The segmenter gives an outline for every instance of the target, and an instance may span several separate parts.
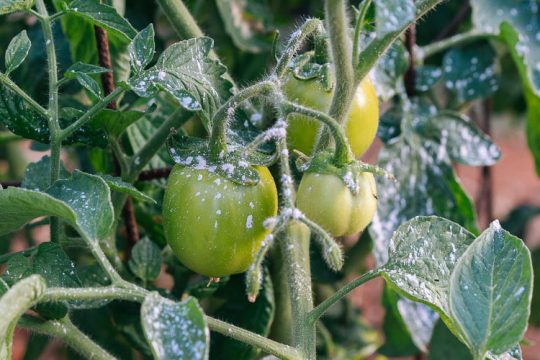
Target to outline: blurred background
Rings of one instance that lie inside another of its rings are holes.
[[[503,55],[500,62],[502,78],[500,87],[492,99],[477,101],[464,111],[484,129],[488,130],[494,141],[502,150],[502,159],[489,169],[455,165],[456,172],[466,191],[476,205],[480,230],[494,219],[500,219],[504,228],[524,239],[533,253],[536,269],[540,268],[540,224],[540,181],[535,172],[534,161],[527,145],[525,130],[525,106],[517,72],[508,55]],[[247,44],[239,42],[231,33],[223,31],[227,17],[214,1],[186,1],[192,12],[206,34],[214,39],[217,52],[239,85],[243,86],[266,75],[273,62],[271,53],[272,41],[277,28],[284,37],[307,16],[322,17],[322,0],[283,0],[253,1],[248,18],[250,26],[257,31],[257,37]],[[27,30],[33,45],[27,61],[13,75],[14,81],[42,103],[47,95],[47,79],[44,49],[41,39],[41,31],[34,18],[17,13],[0,17],[0,54],[4,52],[11,38],[23,29]],[[18,138],[0,126],[0,181],[4,185],[20,181],[27,163],[40,159],[48,151],[44,145]],[[435,39],[447,37],[470,27],[470,10],[467,1],[450,0],[417,25],[417,43],[423,45]],[[169,44],[179,40],[156,3],[146,0],[113,1],[124,13],[135,28],[141,29],[152,21],[156,28],[158,52]],[[382,330],[385,312],[381,302],[383,279],[377,279],[351,293],[351,302],[360,309],[359,316],[379,339],[385,334]],[[40,357],[26,349],[30,336],[26,331],[17,330],[14,347],[14,359],[63,359],[67,356],[57,341],[45,342],[46,350]],[[526,335],[527,343],[523,345],[524,359],[540,359],[540,327],[540,314],[536,311],[540,306],[540,300],[535,291],[531,326]],[[0,253],[21,250],[29,246],[29,238],[37,243],[49,239],[46,227],[38,227],[18,234],[9,241],[0,241]],[[65,68],[71,64],[70,46],[58,25],[54,30],[57,37],[60,66]],[[80,150],[63,154],[66,167],[74,168],[80,165],[73,160],[81,156]],[[374,164],[382,143],[377,140],[363,159]],[[365,260],[367,268],[374,265],[374,260],[369,255]],[[160,280],[165,288],[169,280],[164,273]],[[434,57],[431,61],[436,64],[441,62],[441,57]],[[86,157],[98,156],[88,151]],[[68,87],[66,91],[78,91]],[[355,6],[359,1],[351,1]],[[270,7],[270,12],[263,9]]]

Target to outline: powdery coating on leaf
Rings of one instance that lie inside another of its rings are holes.
[[[160,296],[155,293],[146,298],[141,309],[141,313],[143,328],[146,336],[156,357],[163,360],[168,359],[199,360],[208,359],[209,333],[204,319],[204,315],[195,300],[191,298],[181,303],[175,303]]]
[[[400,29],[414,19],[416,8],[413,0],[375,0],[376,8],[377,37],[382,37],[386,34]]]
[[[492,223],[469,248],[459,260],[451,277],[449,302],[452,318],[456,321],[470,348],[479,355],[483,355],[488,351],[498,354],[507,351],[520,341],[527,326],[532,292],[532,268],[530,254],[523,242],[502,229],[497,223]]]
[[[445,219],[434,217],[418,217],[400,226],[396,231],[390,242],[388,262],[382,267],[385,277],[395,284],[405,293],[421,301],[433,304],[447,314],[449,313],[448,298],[448,290],[450,283],[450,277],[457,261],[461,257],[468,247],[474,240],[474,236],[459,225]]]
[[[58,180],[49,188],[47,192],[54,197],[64,202],[70,206],[77,215],[77,224],[80,228],[90,239],[95,240],[103,238],[108,232],[113,222],[114,212],[111,201],[110,191],[104,180],[97,176],[84,173],[76,170],[73,174],[71,179]]]
[[[409,300],[405,298],[400,298],[397,303],[398,310],[402,317],[410,332],[411,338],[416,346],[424,352],[428,352],[428,346],[432,337],[433,331],[436,323],[439,318],[438,314],[426,305]]]
[[[515,47],[518,54],[522,57],[527,69],[528,77],[534,91],[538,95],[540,95],[540,14],[538,2],[530,0],[516,0],[512,1],[504,0],[475,0],[471,2],[473,10],[473,20],[475,27],[483,31],[495,34],[499,34],[500,30],[500,25],[505,22],[509,23],[518,33],[518,41]]]

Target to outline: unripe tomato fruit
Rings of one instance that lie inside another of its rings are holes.
[[[297,207],[310,219],[318,224],[333,236],[342,236],[355,234],[363,230],[371,221],[375,213],[377,205],[375,180],[372,173],[360,173],[358,182],[359,192],[355,195],[351,192],[342,179],[335,175],[312,173],[303,174],[297,193]]]
[[[359,85],[353,98],[347,120],[344,125],[349,142],[354,155],[358,157],[364,153],[374,140],[379,122],[379,104],[373,84],[367,76]],[[320,82],[316,79],[304,80],[299,80],[289,73],[283,87],[285,94],[290,100],[311,108],[321,111],[327,111],[331,105],[332,92],[325,90]],[[302,115],[289,115],[288,136],[289,146],[311,156],[321,124],[317,121]]]
[[[270,232],[263,227],[263,221],[269,217],[275,216],[277,212],[277,192],[275,183],[268,169],[264,167],[255,167],[260,177],[258,184],[251,186],[243,186],[205,169],[201,170],[176,164],[170,174],[163,202],[163,214],[164,228],[168,243],[175,254],[184,265],[195,272],[211,277],[221,277],[245,271],[253,261],[265,237]]]

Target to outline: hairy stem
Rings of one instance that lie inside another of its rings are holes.
[[[483,39],[488,38],[496,39],[497,37],[490,33],[479,32],[475,30],[455,35],[449,38],[436,42],[430,44],[417,49],[416,62],[420,64],[427,58],[441,52],[453,47],[465,45],[472,42]]]
[[[134,154],[128,168],[130,169],[125,179],[126,181],[131,182],[135,181],[142,170],[162,146],[171,132],[171,129],[175,129],[181,126],[191,118],[193,114],[190,112],[182,108],[178,108],[169,118],[162,123],[158,129],[154,132],[152,136],[138,152]]]
[[[355,68],[358,63],[359,53],[359,49],[360,35],[364,25],[366,15],[369,8],[373,0],[364,0],[360,6],[358,17],[355,26],[353,41],[352,58],[353,65]]]
[[[66,344],[79,353],[89,359],[96,360],[114,360],[115,358],[78,329],[67,317],[60,320],[53,320],[47,321],[34,316],[26,315],[19,320],[18,325],[31,331],[48,336],[55,337],[61,340]]]
[[[45,291],[42,301],[81,301],[104,300],[123,300],[137,302],[143,302],[148,292],[144,289],[133,285],[128,287],[115,285],[92,288],[50,288]]]
[[[345,0],[325,0],[325,14],[334,69],[335,83],[335,87],[329,111],[329,115],[341,124],[343,124],[348,113],[353,96],[355,83],[352,59],[351,41],[348,35],[348,24],[345,7]]]
[[[310,35],[314,34],[318,34],[322,33],[323,29],[322,22],[318,19],[308,19],[291,37],[288,41],[285,52],[281,56],[277,63],[275,69],[275,73],[278,78],[282,78],[285,74],[289,63],[296,53]]]
[[[114,91],[104,98],[95,104],[82,116],[73,123],[64,129],[60,133],[60,138],[65,139],[71,135],[78,129],[83,126],[90,121],[95,114],[107,106],[110,102],[114,100],[122,94],[126,89],[119,87],[114,90]]]
[[[362,55],[359,60],[358,64],[355,69],[355,80],[357,84],[366,76],[378,60],[398,37],[415,21],[420,18],[437,5],[443,1],[441,0],[419,0],[416,4],[416,19],[406,24],[401,28],[395,31],[388,33],[381,38],[377,38],[370,42],[368,46],[362,51]]]
[[[283,359],[298,360],[302,359],[297,350],[287,345],[282,344],[266,338],[254,333],[233,325],[211,317],[206,316],[206,318],[208,325],[211,330],[258,348],[269,354],[276,356]]]
[[[320,304],[310,312],[309,317],[309,322],[313,324],[333,305],[347,295],[350,291],[374,278],[378,277],[381,274],[376,270],[374,271],[370,271],[366,273],[360,277],[352,281],[340,289],[335,293]]]
[[[42,116],[48,119],[48,111],[44,108],[32,98],[23,90],[8,77],[7,75],[0,73],[0,82],[13,91],[22,98],[23,98],[28,105],[36,111]]]
[[[234,113],[236,107],[241,103],[251,98],[258,96],[267,94],[275,91],[275,86],[273,82],[269,81],[262,81],[251,86],[241,90],[220,107],[214,115],[212,121],[211,135],[209,143],[212,154],[216,157],[223,151],[227,151],[226,129],[229,116]]]
[[[316,356],[315,348],[316,340],[315,327],[309,322],[309,314],[313,308],[313,298],[311,284],[311,276],[309,258],[309,248],[310,232],[307,226],[295,220],[293,220],[288,226],[283,236],[280,236],[280,247],[289,278],[288,282],[291,305],[293,325],[292,334],[292,345],[296,347],[302,354],[302,358],[308,360],[314,360]]]
[[[334,118],[319,111],[311,109],[289,101],[283,101],[282,106],[286,114],[296,113],[310,117],[322,123],[328,127],[336,145],[334,160],[335,165],[338,166],[349,163],[355,158],[346,137],[345,131]]]

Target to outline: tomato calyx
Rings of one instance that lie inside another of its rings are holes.
[[[240,185],[251,186],[258,184],[260,179],[257,170],[252,166],[267,166],[275,161],[277,155],[264,153],[256,150],[248,152],[243,151],[245,147],[238,145],[229,145],[227,151],[221,151],[218,157],[212,155],[208,145],[208,141],[200,138],[186,136],[181,134],[171,134],[167,140],[167,146],[169,154],[175,163],[185,166],[200,170],[204,169],[221,176]]]
[[[299,80],[308,80],[315,79],[321,83],[324,90],[330,92],[332,91],[334,84],[334,80],[332,68],[330,63],[326,63],[320,64],[317,60],[315,52],[310,51],[294,57],[287,66],[294,77]]]
[[[334,175],[342,180],[349,190],[354,194],[358,194],[359,190],[359,178],[361,173],[367,172],[372,173],[376,176],[382,176],[395,181],[394,175],[377,166],[369,164],[356,160],[342,166],[337,166],[332,162],[333,152],[329,151],[321,151],[310,158],[299,152],[295,152],[299,155],[296,161],[296,166],[298,170],[302,172]]]

